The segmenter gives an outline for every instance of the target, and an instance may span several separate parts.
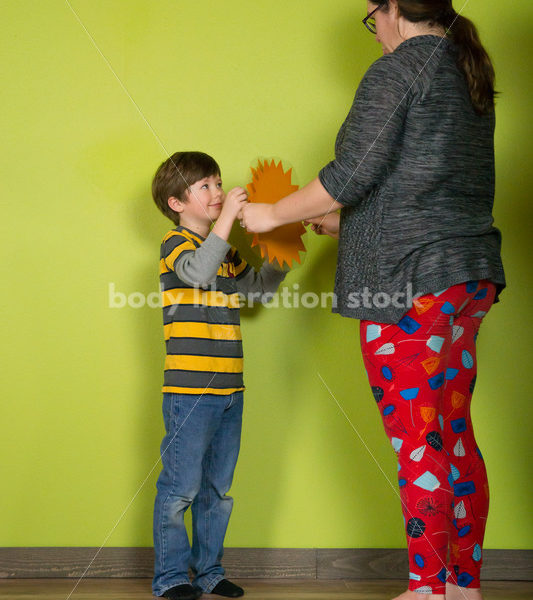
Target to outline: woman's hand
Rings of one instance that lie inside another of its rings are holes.
[[[276,228],[287,224],[300,222],[305,219],[322,220],[322,215],[340,209],[343,205],[336,201],[325,189],[317,177],[304,187],[283,198],[274,204],[266,204],[254,203],[245,205],[239,217],[241,224],[251,232],[260,233],[271,231]],[[335,228],[331,219],[331,232],[334,233]],[[338,231],[338,224],[335,229]],[[337,215],[335,219],[339,220]]]
[[[339,239],[340,219],[340,213],[334,212],[321,217],[317,217],[312,219],[308,219],[304,221],[305,225],[311,224],[311,229],[318,235],[327,235],[335,239]]]
[[[249,232],[256,233],[262,233],[271,231],[279,226],[274,217],[274,205],[261,203],[247,203],[242,208],[242,210],[239,216],[242,226],[246,228]]]

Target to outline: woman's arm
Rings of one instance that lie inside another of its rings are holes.
[[[241,222],[249,231],[257,233],[270,231],[283,225],[322,216],[335,211],[342,207],[325,189],[317,177],[304,187],[274,204],[249,203],[243,207]]]

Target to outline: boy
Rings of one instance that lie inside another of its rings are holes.
[[[242,345],[240,329],[239,294],[252,294],[256,297],[275,292],[286,274],[266,261],[259,273],[255,272],[227,242],[233,224],[247,200],[247,192],[239,186],[224,194],[219,166],[212,157],[200,152],[177,152],[160,166],[153,179],[152,194],[157,207],[178,226],[164,237],[161,247],[160,268],[166,350],[163,408],[166,433],[161,446],[163,468],[158,480],[154,516],[155,573],[153,583],[153,594],[176,600],[194,600],[204,592],[229,597],[238,597],[244,594],[242,588],[225,579],[221,563],[224,539],[233,503],[228,495],[239,451],[243,403]],[[184,524],[184,514],[191,505],[193,527],[191,548]],[[193,585],[189,582],[188,568],[194,573]]]

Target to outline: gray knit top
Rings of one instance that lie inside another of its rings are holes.
[[[493,225],[492,211],[494,196],[494,114],[479,116],[474,111],[465,79],[456,62],[456,50],[451,40],[431,35],[409,38],[393,52],[378,59],[367,71],[357,90],[352,107],[337,136],[334,159],[319,172],[319,179],[329,194],[342,204],[335,290],[337,306],[333,310],[345,316],[396,324],[410,307],[412,296],[440,291],[453,285],[472,280],[487,279],[495,283],[500,291],[506,285],[500,254],[501,234]]]

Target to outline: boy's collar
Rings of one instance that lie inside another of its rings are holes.
[[[180,231],[184,230],[198,238],[202,241],[205,241],[206,237],[205,237],[198,233],[184,226],[180,225],[178,225],[175,230]]]

